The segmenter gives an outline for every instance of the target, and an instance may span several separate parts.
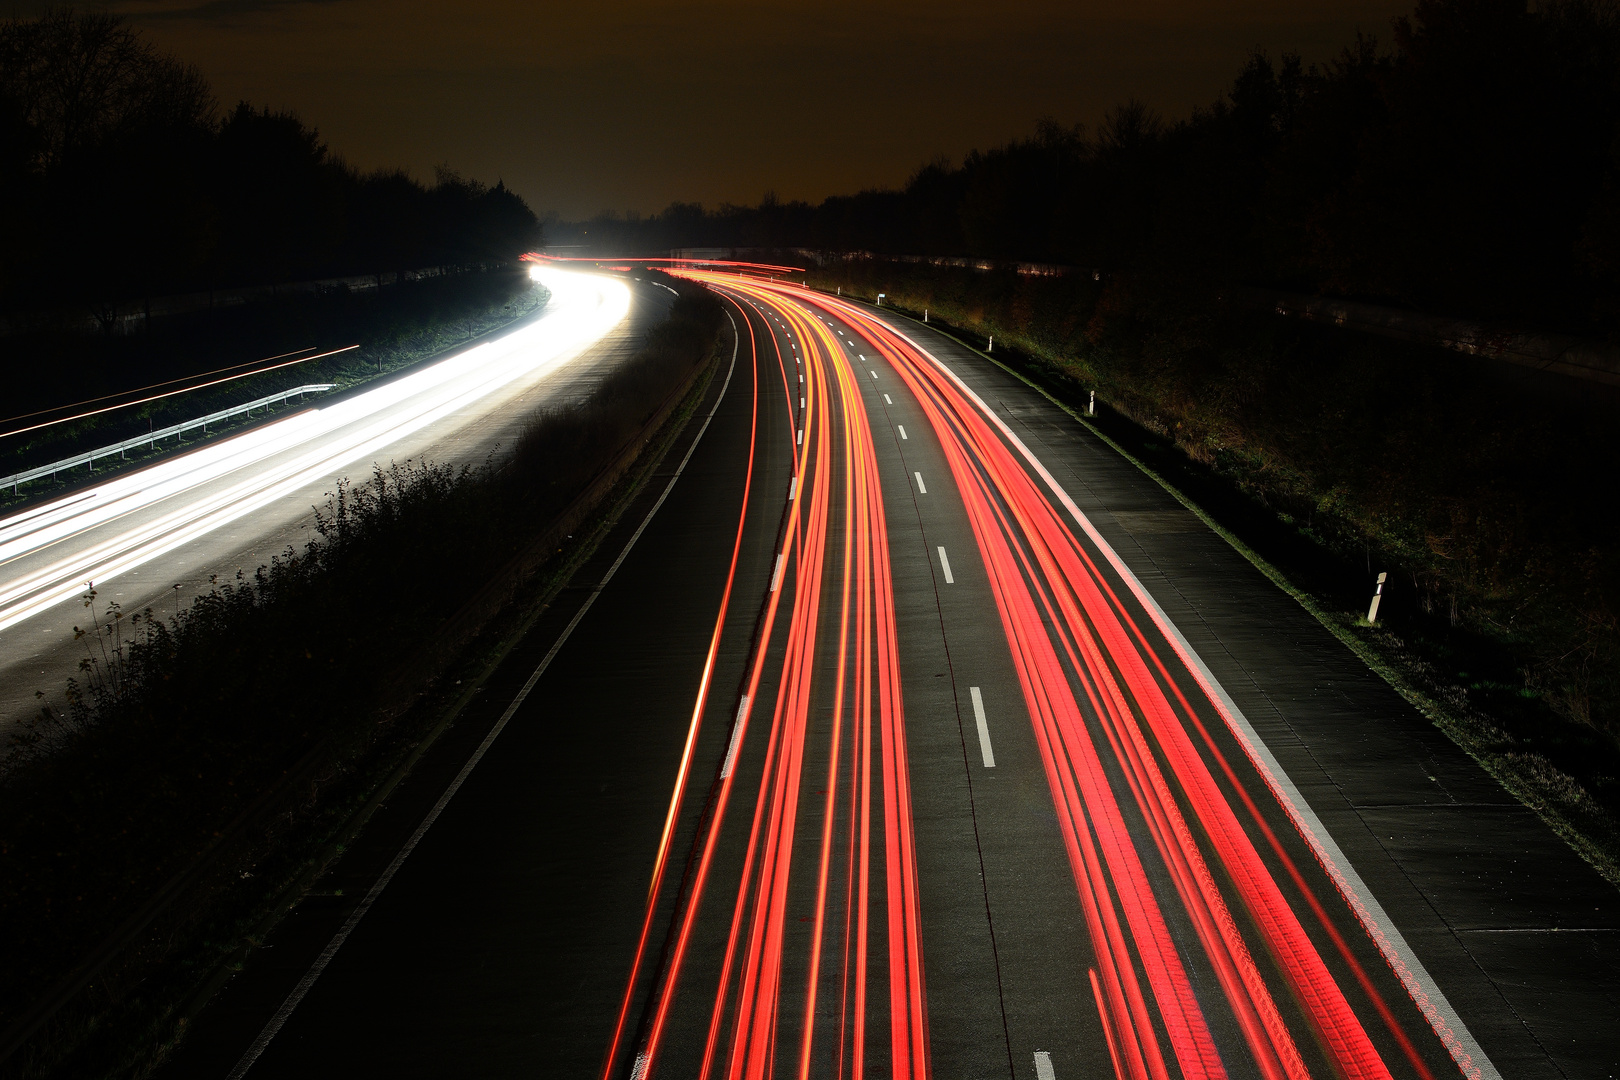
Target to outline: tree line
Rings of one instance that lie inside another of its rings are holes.
[[[0,307],[12,310],[106,302],[175,292],[331,276],[510,261],[541,243],[541,226],[522,198],[499,182],[491,187],[441,167],[429,186],[398,169],[363,173],[344,161],[298,115],[243,103],[223,111],[199,69],[157,49],[117,15],[62,7],[37,18],[0,21],[0,206]]]
[[[1207,285],[1237,283],[1329,294],[1557,329],[1620,328],[1620,8],[1608,0],[1422,0],[1411,15],[1395,20],[1387,41],[1361,35],[1326,64],[1306,65],[1299,56],[1252,54],[1219,101],[1169,122],[1138,102],[1119,104],[1094,130],[1044,120],[1032,137],[921,167],[901,190],[871,190],[810,205],[767,198],[756,207],[675,205],[650,218],[591,222],[590,240],[609,238],[629,248],[704,246],[792,247],[1044,261]]]

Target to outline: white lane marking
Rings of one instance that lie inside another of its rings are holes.
[[[954,584],[954,578],[951,569],[946,551],[943,546],[938,546],[937,550],[938,552],[945,578],[947,584]]]
[[[908,440],[908,437],[903,426],[904,425],[897,425],[898,432],[902,440]]]
[[[970,690],[984,767],[995,768],[995,763],[980,687],[974,686]]]
[[[893,406],[892,400],[888,394],[883,394],[886,404]]]
[[[734,319],[726,313],[733,326],[734,350],[728,373],[713,407],[665,488],[599,582],[586,597],[581,606],[472,755],[353,912],[228,1074],[227,1080],[240,1080],[250,1070],[330,963],[332,959],[460,789],[537,684],[603,590],[607,587],[679,480],[726,395],[734,371],[740,338]]]
[[[722,779],[729,777],[733,770],[740,743],[740,739],[745,726],[743,722],[748,710],[749,702],[748,694],[741,697],[737,716],[721,774]]]
[[[797,434],[796,445],[802,445],[803,434],[803,430],[799,429]]]
[[[780,585],[783,572],[785,554],[778,554],[775,565],[770,591],[773,592],[777,591]]]
[[[1035,1051],[1033,1056],[1037,1076],[1037,1080],[1055,1080],[1055,1074],[1051,1059],[1050,1053],[1046,1051]]]
[[[805,407],[805,399],[802,395],[800,401],[800,407],[802,411]]]
[[[799,382],[802,384],[804,381],[802,370],[798,374]]]
[[[914,476],[920,493],[926,494],[927,490],[920,472],[914,472]]]
[[[877,374],[875,370],[870,370],[869,368],[871,376],[875,379],[878,377]]]
[[[943,372],[982,412],[1022,456],[1115,570],[1216,706],[1222,717],[1341,893],[1465,1076],[1478,1080],[1502,1080],[1500,1074],[1359,873],[1257,731],[1178,628],[1051,473],[1003,419],[949,367],[907,335],[889,328]]]
[[[795,475],[790,482],[790,489],[788,498],[791,503],[796,496],[797,478]]]

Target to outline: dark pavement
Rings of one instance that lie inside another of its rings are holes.
[[[773,566],[793,466],[797,337],[744,303],[761,347],[756,367],[745,330],[730,387],[678,483],[486,756],[247,1075],[256,1077],[592,1075],[600,1070],[635,949],[651,868],[737,529],[758,371],[756,460],[741,557],[667,887],[655,919],[654,960],[676,907],[673,885],[699,837],[697,812],[724,753]],[[1615,890],[1299,606],[1160,487],[1027,385],[947,337],[890,316],[992,406],[1053,474],[1227,692],[1503,1077],[1610,1077],[1620,1061],[1620,905]],[[1087,973],[1092,953],[1035,736],[963,501],[922,410],[888,366],[871,362],[854,390],[872,428],[888,529],[916,842],[931,1073],[943,1077],[1034,1076],[1040,1051],[1059,1080],[1113,1072]],[[704,407],[600,549],[343,857],[200,1018],[165,1076],[226,1077],[563,632],[661,493],[722,386],[717,376]],[[764,755],[763,738],[751,733],[737,764],[737,787],[656,1072],[696,1076]],[[801,944],[829,752],[824,741],[807,743],[785,962],[780,1069],[794,1056],[805,975]],[[1365,933],[1338,901],[1336,923],[1415,1039],[1423,1022]],[[1330,880],[1251,770],[1238,770],[1317,896],[1337,902]],[[811,730],[829,717],[837,573],[824,586]],[[769,722],[791,606],[785,600],[766,653],[757,724]],[[1185,920],[1166,912],[1201,994],[1217,995]],[[870,1008],[887,1015],[881,917],[874,921]],[[1231,1076],[1251,1075],[1225,1022],[1212,1009],[1211,1026]],[[868,1030],[868,1071],[887,1077],[885,1021]],[[1431,1035],[1422,1053],[1436,1076],[1457,1075]],[[1383,1036],[1374,1039],[1394,1076],[1412,1072]],[[844,1004],[824,992],[817,1013],[836,1029]],[[834,1075],[833,1051],[819,1043],[812,1074]],[[1237,739],[1222,730],[1215,739],[1233,761],[1243,761]],[[973,696],[976,689],[994,765],[987,764]],[[646,1011],[648,978],[637,991],[632,1030]]]

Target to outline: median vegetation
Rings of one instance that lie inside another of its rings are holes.
[[[147,1068],[175,1036],[176,1006],[233,950],[244,932],[438,715],[422,692],[466,652],[524,578],[543,584],[575,550],[557,531],[589,535],[604,500],[604,469],[641,455],[651,430],[712,361],[723,315],[712,297],[693,286],[673,282],[681,291],[668,320],[582,404],[537,415],[509,453],[473,467],[404,460],[377,468],[369,478],[341,483],[316,512],[316,539],[216,586],[177,616],[119,610],[91,591],[85,596],[84,662],[66,708],[45,710],[11,753],[0,794],[0,1028],[12,1030],[86,958],[100,958],[88,986],[68,996],[39,1039],[0,1068],[7,1075],[123,1074]],[[133,937],[102,954],[109,930],[139,915],[176,880],[184,885]],[[538,603],[546,589],[531,584],[526,602]]]

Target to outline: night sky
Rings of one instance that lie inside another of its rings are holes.
[[[1251,47],[1299,51],[1307,61],[1330,58],[1360,30],[1387,38],[1390,18],[1411,8],[1399,0],[1240,0],[1218,4],[1160,0],[1120,4],[894,0],[884,3],[700,0],[696,2],[522,3],[497,0],[123,0],[109,7],[130,16],[156,43],[199,65],[226,106],[240,99],[295,110],[353,163],[363,168],[400,165],[426,180],[439,162],[483,180],[505,179],[539,212],[578,218],[604,210],[653,212],[674,201],[755,203],[769,189],[785,201],[901,184],[919,164],[940,154],[952,158],[1029,133],[1039,117],[1094,123],[1111,103],[1133,95],[1173,118],[1218,96]],[[16,14],[33,14],[42,4],[12,3]]]

